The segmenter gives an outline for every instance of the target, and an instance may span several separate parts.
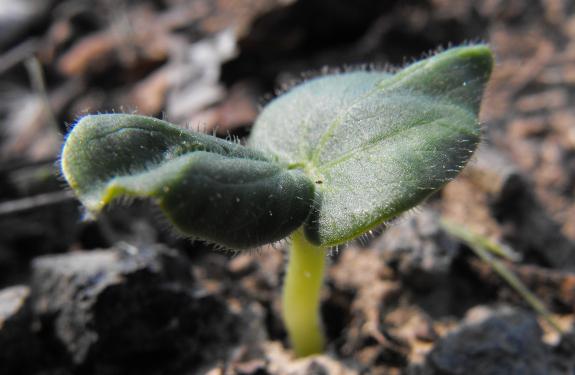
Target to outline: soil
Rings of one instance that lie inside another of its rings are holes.
[[[157,0],[135,1],[6,0],[0,24],[0,374],[196,374],[200,375],[333,374],[575,374],[575,57],[575,2],[567,0],[386,0]],[[135,201],[129,207],[114,206],[94,220],[86,220],[80,206],[59,176],[57,158],[67,126],[86,113],[135,111],[226,137],[230,135],[245,139],[260,108],[275,95],[327,67],[353,68],[400,67],[438,49],[470,42],[489,42],[497,61],[481,110],[484,142],[464,173],[414,211],[330,254],[321,308],[326,336],[325,353],[300,360],[294,357],[278,311],[288,246],[267,248],[252,256],[213,251],[210,245],[176,236],[151,202]],[[564,334],[558,333],[486,263],[477,257],[470,247],[446,233],[438,223],[442,217],[507,246],[518,256],[505,263],[543,302]]]

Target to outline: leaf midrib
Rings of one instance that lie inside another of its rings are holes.
[[[359,101],[364,99],[374,94],[379,88],[376,83],[372,89],[361,96],[356,98],[344,109],[342,108],[338,113],[336,118],[329,126],[326,130],[320,141],[319,141],[314,153],[313,154],[310,162],[306,168],[308,170],[313,170],[318,161],[323,147],[330,137],[337,125],[339,125],[342,117],[347,113],[349,109]],[[353,84],[351,82],[348,88]],[[346,92],[347,90],[343,91]]]
[[[449,128],[454,131],[461,132],[461,127],[457,127],[447,122],[441,121],[449,116],[441,116],[429,121],[419,121],[407,127],[402,127],[388,133],[377,135],[364,143],[347,151],[338,158],[329,162],[319,166],[317,165],[318,161],[308,164],[305,169],[308,172],[313,175],[317,174],[321,174],[331,167],[347,160],[355,156],[359,152],[364,152],[369,150],[374,147],[378,146],[385,139],[400,135],[402,133],[410,131],[416,127],[435,123],[440,126]],[[320,147],[317,147],[314,156],[320,157],[321,153]],[[455,108],[465,110],[462,106],[454,105]],[[422,95],[430,98],[432,97],[428,95]],[[406,97],[408,95],[402,95],[402,97]]]

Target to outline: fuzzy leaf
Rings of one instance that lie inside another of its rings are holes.
[[[410,66],[395,74],[361,71],[321,77],[300,85],[271,102],[260,115],[254,126],[250,140],[252,147],[276,155],[293,169],[302,169],[316,185],[316,196],[313,209],[305,224],[305,235],[312,244],[324,246],[341,244],[415,206],[428,196],[456,177],[470,159],[481,139],[478,115],[485,86],[491,74],[493,63],[492,52],[484,45],[453,48]]]
[[[80,120],[69,135],[62,153],[62,171],[69,184],[89,210],[98,211],[119,196],[155,198],[163,211],[176,228],[188,235],[209,240],[233,249],[241,250],[256,247],[285,238],[300,226],[309,213],[314,194],[314,186],[301,171],[287,169],[261,153],[224,140],[178,127],[163,121],[143,116],[113,114],[86,116]]]

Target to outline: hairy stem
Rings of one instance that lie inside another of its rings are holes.
[[[285,278],[282,296],[282,317],[294,349],[299,358],[322,352],[324,343],[321,327],[319,308],[324,269],[326,260],[325,249],[310,244],[300,233],[296,232],[291,235],[291,245],[287,273]]]

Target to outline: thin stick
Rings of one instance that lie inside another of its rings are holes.
[[[59,134],[59,127],[54,115],[48,95],[46,89],[43,71],[39,60],[35,56],[31,56],[24,60],[24,64],[30,78],[32,88],[35,93],[40,96],[47,112],[47,120],[50,126]]]
[[[3,216],[33,209],[44,206],[55,204],[74,199],[74,194],[70,191],[58,191],[54,192],[48,193],[38,195],[0,203],[0,216]]]
[[[510,286],[526,300],[549,324],[550,326],[560,334],[565,333],[553,319],[550,312],[539,298],[527,288],[523,282],[508,268],[498,259],[493,256],[492,253],[499,255],[506,252],[500,248],[497,250],[498,244],[479,235],[465,228],[450,222],[442,218],[440,223],[444,229],[454,236],[468,243],[477,256],[486,262],[503,278],[508,282]],[[488,240],[491,248],[487,248],[482,245]],[[482,242],[477,240],[482,238]]]

